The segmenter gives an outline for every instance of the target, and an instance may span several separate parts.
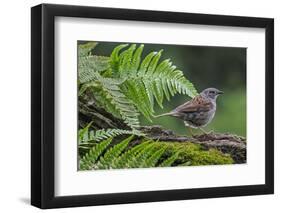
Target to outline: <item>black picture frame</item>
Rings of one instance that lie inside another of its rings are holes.
[[[210,198],[266,194],[270,194],[274,193],[274,81],[274,20],[269,18],[244,17],[201,14],[155,11],[122,9],[118,9],[95,7],[42,4],[31,8],[31,103],[31,195],[31,204],[43,209],[50,208],[69,207],[127,203],[162,201],[204,198]],[[54,158],[55,140],[54,136],[55,130],[55,107],[54,62],[55,58],[54,49],[54,21],[57,16],[69,17],[96,18],[118,20],[130,20],[151,22],[174,23],[227,26],[247,27],[254,28],[264,28],[266,33],[265,64],[266,102],[266,108],[265,167],[265,184],[258,185],[232,186],[208,188],[167,190],[123,193],[102,194],[63,196],[57,197],[54,195],[55,183]]]

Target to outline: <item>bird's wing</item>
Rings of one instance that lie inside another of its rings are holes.
[[[200,95],[197,96],[191,100],[177,107],[174,111],[184,113],[198,112],[205,111],[209,111],[212,106],[212,105],[211,101],[210,101],[205,98],[204,98]]]

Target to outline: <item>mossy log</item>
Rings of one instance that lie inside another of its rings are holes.
[[[196,135],[191,137],[183,136],[176,135],[173,131],[164,129],[160,126],[145,126],[147,127],[142,127],[142,131],[150,138],[155,140],[171,142],[173,141],[180,142],[184,142],[188,141],[195,144],[199,144],[206,149],[216,148],[218,150],[224,153],[230,154],[233,159],[235,163],[246,163],[246,139],[240,136],[235,135],[227,133],[212,133],[208,134]]]
[[[149,138],[163,142],[190,142],[196,144],[200,144],[203,148],[207,150],[212,149],[216,149],[222,152],[230,155],[236,164],[246,163],[246,139],[240,136],[235,135],[228,133],[214,133],[198,135],[190,137],[180,135],[176,135],[173,131],[165,129],[160,126],[152,125],[154,126],[144,126],[140,128],[146,135]],[[84,127],[93,120],[92,129],[100,129],[117,128],[120,129],[130,129],[122,120],[115,117],[110,114],[103,109],[98,107],[95,103],[95,100],[91,97],[85,95],[83,98],[79,97],[79,126]],[[141,140],[136,139],[135,143],[137,143]]]

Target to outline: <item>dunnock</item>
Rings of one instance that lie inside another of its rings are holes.
[[[171,116],[176,117],[182,119],[187,127],[196,128],[198,128],[206,134],[209,134],[201,128],[204,127],[211,122],[214,117],[216,110],[216,101],[217,97],[221,94],[223,94],[223,92],[215,88],[208,88],[204,90],[198,95],[189,101],[179,106],[170,112],[166,113],[156,116],[154,117]]]

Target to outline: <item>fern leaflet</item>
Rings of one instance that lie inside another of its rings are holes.
[[[134,136],[132,135],[118,144],[112,147],[102,156],[97,164],[97,168],[102,169],[109,169],[111,168],[113,163],[116,159],[128,145],[130,141],[131,141]]]
[[[177,93],[186,94],[191,97],[197,96],[197,92],[192,83],[185,78],[182,71],[178,70],[170,61],[170,58],[159,63],[162,52],[162,49],[158,52],[153,52],[147,55],[141,63],[141,56],[144,45],[140,45],[136,50],[136,44],[132,44],[130,47],[119,54],[120,50],[127,47],[123,45],[117,46],[110,57],[111,62],[115,67],[115,71],[114,75],[125,80],[122,86],[120,87],[128,99],[132,100],[135,105],[142,114],[150,121],[154,111],[153,109],[154,101],[155,99],[159,106],[163,108],[162,104],[165,96],[167,100],[168,100]]]
[[[81,160],[80,158],[79,168],[82,170],[87,170],[92,169],[96,161],[101,154],[111,142],[112,140],[112,138],[106,139],[108,140],[103,141],[92,148],[90,150]]]

